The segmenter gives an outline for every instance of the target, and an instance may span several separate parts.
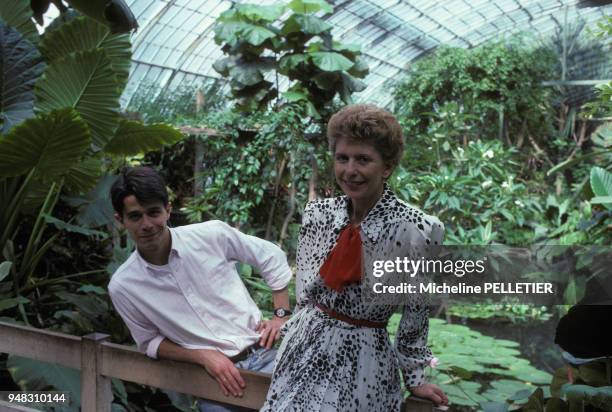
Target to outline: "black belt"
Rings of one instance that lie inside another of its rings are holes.
[[[257,342],[252,345],[248,347],[238,354],[229,358],[233,363],[237,363],[247,359],[250,354],[257,349],[261,348],[260,347],[258,342]]]

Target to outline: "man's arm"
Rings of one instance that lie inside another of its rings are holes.
[[[292,274],[284,252],[276,245],[268,241],[252,236],[243,233],[222,222],[218,222],[219,235],[225,240],[224,251],[228,259],[246,263],[259,269],[262,277],[266,283],[272,290],[273,299],[275,308],[290,309],[289,304],[288,287]],[[280,336],[280,330],[288,318],[273,317],[272,320],[261,322],[257,330],[261,335],[260,346],[269,349]]]
[[[270,349],[273,346],[274,342],[280,338],[280,330],[289,317],[285,317],[281,318],[274,316],[271,320],[264,321],[263,320],[258,328],[258,332],[261,333],[260,346]],[[288,287],[283,288],[283,289],[272,292],[274,308],[279,308],[290,309],[289,304],[290,306],[289,300]]]
[[[158,348],[157,356],[161,358],[192,363],[202,366],[217,381],[222,392],[227,396],[231,393],[233,396],[240,397],[244,395],[242,390],[246,385],[238,370],[229,358],[217,350],[199,349],[190,349],[184,348],[166,338],[160,344]]]
[[[156,326],[151,322],[141,312],[123,292],[120,286],[115,282],[111,281],[108,288],[109,295],[116,310],[119,314],[128,328],[133,339],[137,345],[138,350],[144,353],[151,358],[156,358],[158,346],[164,337],[160,333]]]
[[[162,335],[131,303],[121,292],[117,284],[110,283],[109,288],[109,294],[117,311],[125,322],[140,351],[152,358],[162,358],[188,362],[200,365],[218,382],[221,390],[226,396],[230,393],[235,396],[242,396],[242,389],[245,384],[237,369],[227,357],[216,350],[196,349],[187,349],[178,345]]]

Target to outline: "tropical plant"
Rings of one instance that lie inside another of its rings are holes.
[[[50,217],[62,193],[74,196],[91,190],[103,173],[101,148],[108,155],[128,155],[176,141],[182,137],[180,133],[165,125],[144,126],[136,123],[120,120],[118,99],[126,81],[130,63],[130,43],[127,35],[111,34],[105,26],[83,17],[78,17],[43,35],[37,48],[18,32],[0,20],[4,52],[1,70],[9,76],[1,97],[4,122],[4,133],[1,139],[0,200],[5,207],[1,216],[0,247],[6,260],[11,262],[12,286],[8,299],[17,299],[24,303],[24,292],[36,289],[35,273],[39,262],[52,245],[60,232],[46,238],[45,231],[50,222],[58,229],[90,235],[107,236]],[[18,240],[27,231],[31,232],[22,245]],[[22,319],[27,322],[25,312],[20,304]],[[38,281],[48,281],[45,275],[38,275]],[[33,212],[34,220],[28,221],[28,211]]]
[[[225,131],[213,140],[202,135],[201,139],[206,155],[206,166],[202,173],[202,179],[205,183],[201,195],[195,196],[187,202],[184,210],[192,221],[200,221],[206,217],[218,218],[241,225],[242,229],[282,242],[290,240],[289,250],[293,250],[297,231],[293,223],[294,215],[302,209],[308,199],[315,167],[299,167],[300,164],[316,165],[316,169],[326,169],[326,150],[320,145],[314,145],[302,138],[303,122],[307,110],[303,104],[294,103],[285,105],[277,111],[245,117],[234,114],[211,114],[206,126]]]
[[[239,110],[252,111],[265,108],[267,103],[278,97],[280,78],[287,78],[290,83],[289,90],[283,93],[283,98],[289,102],[305,101],[309,116],[317,118],[328,109],[335,96],[339,95],[345,103],[349,103],[353,92],[363,91],[365,84],[358,80],[368,73],[368,66],[360,56],[360,46],[342,44],[333,40],[331,33],[332,26],[317,15],[332,13],[333,7],[324,0],[294,0],[285,5],[262,6],[254,4],[237,4],[219,16],[215,30],[215,40],[228,56],[217,61],[213,66],[221,75],[229,78],[233,97]]]
[[[554,55],[550,50],[529,46],[520,37],[506,42],[486,43],[478,47],[470,49],[443,47],[438,49],[431,55],[416,62],[409,69],[405,79],[395,84],[394,95],[395,112],[406,129],[408,136],[420,136],[426,133],[433,119],[428,115],[435,107],[454,101],[464,108],[464,112],[477,118],[475,131],[481,139],[499,139],[519,147],[528,142],[529,137],[538,142],[544,140],[552,131],[552,112],[549,108],[550,91],[542,86],[540,82],[553,78]]]
[[[52,24],[42,36],[30,36],[34,43],[9,25],[27,29],[31,17],[28,1],[13,2],[19,12],[6,17],[5,3],[0,4],[0,70],[5,80],[0,91],[0,111],[3,131],[0,137],[0,242],[0,312],[28,324],[79,334],[108,330],[119,342],[127,339],[126,327],[111,309],[105,290],[98,285],[106,284],[108,276],[103,268],[66,274],[66,263],[57,273],[50,257],[58,253],[69,254],[61,249],[69,237],[59,237],[67,233],[99,240],[109,237],[107,232],[91,229],[107,224],[112,215],[109,211],[108,189],[113,180],[107,173],[131,155],[181,140],[182,133],[167,125],[145,125],[120,118],[119,97],[125,85],[130,65],[131,47],[128,35],[112,34],[107,27],[86,17],[79,17],[72,13],[64,17],[61,24]],[[10,357],[9,361],[16,381],[25,389],[59,388],[79,382],[69,379],[71,373],[31,361]],[[128,407],[126,391],[120,382],[114,385],[116,395]],[[75,284],[74,278],[87,279],[89,284]]]
[[[519,152],[514,148],[504,146],[500,140],[481,140],[476,138],[476,126],[474,117],[465,113],[457,102],[448,102],[431,114],[429,131],[423,138],[430,146],[421,150],[408,150],[398,170],[390,180],[390,184],[404,200],[417,204],[440,218],[446,225],[445,244],[488,244],[494,241],[509,244],[525,244],[534,238],[533,224],[537,217],[542,211],[538,198],[538,192],[541,188],[523,179]]]

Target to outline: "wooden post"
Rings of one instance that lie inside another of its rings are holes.
[[[100,374],[102,369],[101,343],[111,337],[107,334],[93,333],[82,337],[81,356],[81,410],[84,412],[110,412],[113,397],[111,387],[111,379]]]

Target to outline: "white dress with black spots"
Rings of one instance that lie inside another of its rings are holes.
[[[424,382],[423,370],[433,356],[426,344],[428,331],[428,308],[420,298],[413,298],[404,308],[395,344],[391,345],[386,329],[356,326],[331,317],[314,306],[318,303],[348,317],[386,323],[398,306],[374,303],[363,296],[364,281],[346,286],[341,293],[326,287],[318,273],[320,267],[335,244],[341,229],[349,223],[348,214],[349,199],[344,196],[310,202],[305,210],[298,243],[296,292],[298,303],[295,314],[283,328],[284,336],[277,357],[271,385],[262,411],[297,411],[301,412],[334,411],[356,412],[399,411],[402,400],[398,369],[402,371],[406,385],[410,387],[418,386]],[[430,245],[441,244],[444,228],[438,219],[404,203],[385,186],[384,193],[360,225],[364,255],[364,269],[372,268],[372,260],[393,260],[398,256],[414,256]]]

